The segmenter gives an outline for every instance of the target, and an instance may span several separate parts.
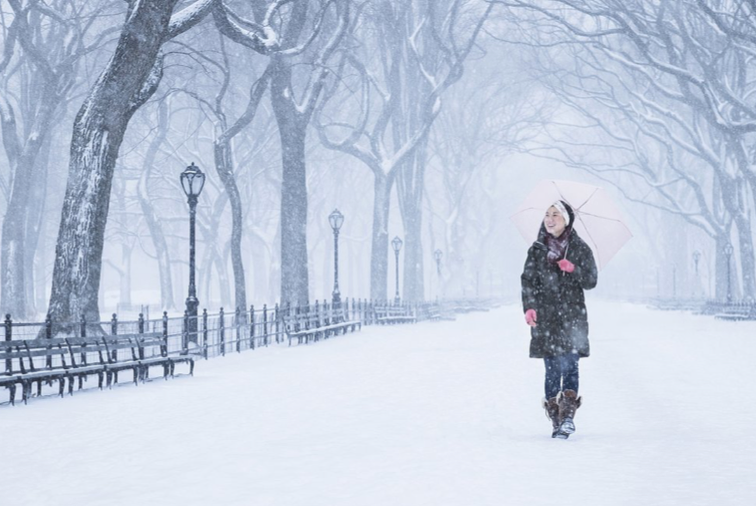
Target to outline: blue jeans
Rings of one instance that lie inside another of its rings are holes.
[[[551,357],[544,358],[545,368],[545,395],[547,399],[556,397],[559,392],[563,390],[571,390],[578,391],[579,383],[579,369],[578,367],[579,355],[575,353]]]

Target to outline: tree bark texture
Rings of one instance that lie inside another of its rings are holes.
[[[89,321],[100,321],[98,297],[104,236],[114,167],[127,125],[134,112],[154,93],[162,73],[160,49],[167,35],[171,15],[177,0],[142,0],[131,5],[114,54],[88,95],[75,120],[71,145],[68,182],[65,195],[57,244],[49,311],[52,321],[59,325],[77,321],[82,314]],[[55,331],[66,330],[58,326]]]
[[[157,259],[160,283],[161,305],[162,310],[170,310],[176,307],[173,294],[171,262],[168,247],[160,220],[152,204],[152,198],[149,192],[150,185],[149,181],[158,151],[168,133],[168,106],[164,100],[158,103],[158,122],[156,132],[145,154],[143,169],[138,186],[138,198],[141,210],[154,247]]]
[[[371,249],[370,278],[370,296],[372,300],[387,300],[389,243],[388,222],[390,211],[390,196],[392,185],[390,178],[381,171],[374,171],[374,195]]]
[[[25,143],[21,147],[17,137],[15,121],[10,108],[4,109],[2,115],[4,139],[13,177],[8,205],[2,228],[2,242],[0,246],[0,255],[3,261],[0,267],[1,277],[3,314],[9,313],[18,318],[24,319],[28,315],[26,279],[27,257],[35,252],[27,249],[27,233],[29,226],[28,219],[34,219],[34,215],[29,213],[32,202],[31,196],[35,182],[35,168],[38,156],[49,135],[51,125],[61,101],[56,92],[54,81],[45,80],[43,94],[44,98],[36,115]],[[8,141],[16,143],[17,149],[8,149]],[[11,135],[17,138],[12,141],[7,137]]]
[[[291,79],[291,68],[281,56],[275,55],[272,62],[273,68],[271,78],[271,99],[278,126],[281,143],[282,161],[281,206],[281,302],[304,305],[309,301],[309,292],[306,225],[307,221],[307,195],[305,149],[306,131],[308,122],[298,110],[292,98]]]
[[[424,180],[427,136],[417,147],[413,155],[407,162],[398,176],[398,191],[401,212],[405,235],[403,289],[403,299],[407,302],[415,302],[424,300],[424,280],[422,236],[422,203],[424,192]]]
[[[232,214],[232,230],[230,250],[234,279],[234,291],[236,307],[244,311],[247,306],[246,297],[246,284],[241,249],[243,221],[241,198],[233,172],[233,164],[231,152],[231,139],[221,139],[214,144],[214,154],[216,170],[228,196]]]

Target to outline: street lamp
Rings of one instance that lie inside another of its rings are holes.
[[[197,324],[198,308],[199,302],[196,296],[195,275],[195,234],[196,208],[199,196],[203,188],[205,181],[205,174],[192,162],[181,174],[180,179],[182,187],[187,197],[190,211],[190,244],[189,283],[188,296],[186,300],[186,310],[188,317],[188,325],[187,332],[188,340],[192,341],[196,343],[197,339]]]
[[[397,235],[391,242],[393,249],[395,253],[396,261],[396,283],[395,304],[399,304],[400,300],[399,289],[399,253],[401,249],[403,242]]]
[[[732,245],[728,242],[724,247],[724,252],[726,256],[727,262],[727,299],[728,305],[732,300],[731,286],[730,261],[733,251]]]
[[[443,254],[441,250],[437,248],[434,252],[434,258],[437,264],[437,273],[439,276],[441,275],[440,264]]]
[[[340,294],[338,282],[338,235],[344,220],[344,216],[336,208],[328,217],[329,222],[334,234],[334,287],[332,297],[332,307],[335,314],[337,314],[340,309]]]
[[[699,272],[698,267],[701,255],[700,251],[696,250],[692,253],[695,269],[695,279],[696,285],[694,289],[694,293],[695,295],[700,286]]]

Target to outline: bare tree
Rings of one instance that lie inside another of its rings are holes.
[[[119,40],[111,59],[91,89],[76,118],[71,145],[68,181],[57,242],[49,314],[54,322],[72,322],[83,314],[88,321],[99,321],[98,299],[104,231],[108,213],[111,184],[118,152],[130,119],[134,113],[156,90],[162,75],[162,59],[160,52],[162,44],[198,23],[209,10],[215,0],[200,0],[172,16],[177,0],[144,0],[130,2]]]
[[[721,202],[731,216],[737,230],[745,296],[756,297],[756,270],[750,224],[753,210],[741,197],[745,182],[753,196],[756,185],[749,155],[751,142],[748,136],[756,130],[756,112],[747,97],[753,92],[752,59],[756,28],[749,14],[754,6],[748,1],[725,2],[714,8],[707,2],[688,0],[678,2],[626,3],[609,0],[553,1],[537,2],[496,0],[524,14],[525,23],[552,37],[549,44],[573,44],[600,55],[601,65],[621,66],[627,80],[643,86],[642,94],[628,90],[630,101],[657,116],[652,128],[673,124],[655,134],[676,145],[676,149],[698,151],[694,156],[702,155],[709,170],[713,171],[722,194]],[[724,245],[730,242],[729,235],[717,234],[717,265],[725,265]],[[683,179],[693,174],[681,167],[679,175]],[[640,128],[648,135],[648,126]]]
[[[356,94],[347,86],[340,94],[355,94],[358,112],[355,120],[352,109],[339,109],[342,102],[337,85],[328,91],[335,106],[319,115],[318,130],[324,146],[355,156],[372,170],[374,177],[374,205],[371,262],[371,298],[386,299],[388,264],[388,219],[391,188],[399,176],[399,194],[405,228],[405,271],[404,295],[406,300],[419,300],[423,298],[421,230],[425,155],[428,133],[441,108],[441,95],[463,75],[463,65],[492,6],[480,2],[456,0],[445,2],[375,2],[364,9],[365,21],[354,25],[361,28],[351,33],[349,48],[343,51],[342,67],[357,71]],[[336,85],[346,82],[343,69]]]
[[[2,290],[3,311],[22,319],[28,315],[33,299],[30,294],[33,284],[30,270],[38,239],[44,199],[36,198],[44,187],[52,127],[56,119],[60,119],[76,82],[81,60],[100,47],[114,31],[97,23],[98,15],[113,9],[114,2],[103,2],[89,9],[80,2],[56,1],[46,4],[8,0],[14,18],[5,34],[4,56],[1,64],[4,93],[0,94],[0,122],[5,153],[10,163],[11,174],[7,189],[8,205],[2,228],[0,283]],[[13,89],[17,89],[20,96],[15,96]]]
[[[277,120],[282,149],[281,218],[281,299],[286,302],[306,304],[309,298],[306,225],[307,221],[307,199],[305,145],[307,129],[328,74],[328,62],[341,41],[349,22],[351,0],[328,0],[321,3],[308,0],[278,1],[266,5],[263,1],[253,2],[251,7],[254,22],[230,11],[221,1],[213,11],[218,28],[231,39],[261,54],[269,56],[270,95],[274,113]],[[305,69],[302,77],[296,69]]]

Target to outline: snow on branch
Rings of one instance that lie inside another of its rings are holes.
[[[219,0],[198,0],[172,16],[170,22],[166,39],[171,39],[183,33],[199,23],[209,12],[215,3],[223,3]]]
[[[227,8],[222,0],[216,0],[213,4],[212,13],[216,26],[222,34],[228,37],[233,41],[252,49],[260,54],[266,55],[271,53],[277,46],[278,42],[269,29],[267,30],[257,23],[253,23],[243,19],[231,10]]]

